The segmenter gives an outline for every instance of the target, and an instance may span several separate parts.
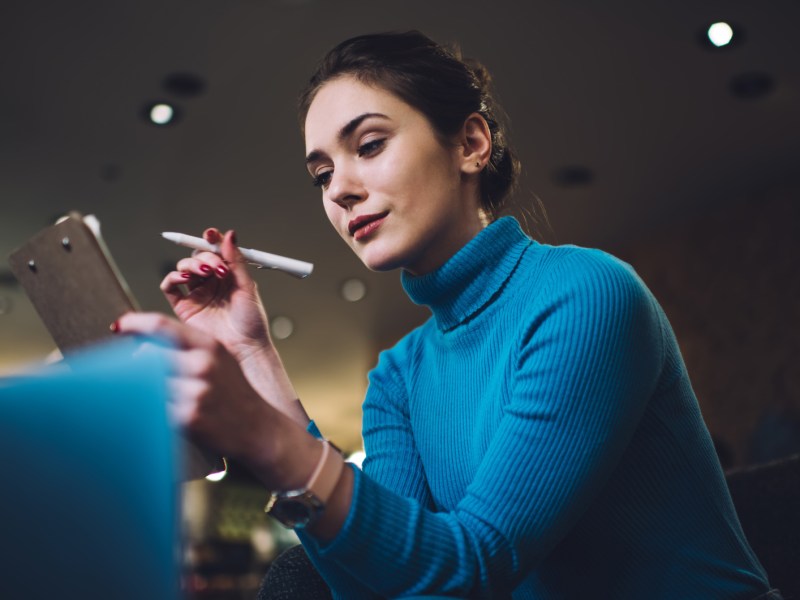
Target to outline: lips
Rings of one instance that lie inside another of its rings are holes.
[[[348,225],[348,230],[351,236],[358,240],[363,238],[371,233],[379,227],[383,220],[388,215],[388,211],[380,213],[359,216],[351,220]]]

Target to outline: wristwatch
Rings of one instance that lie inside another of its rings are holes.
[[[323,448],[321,458],[305,487],[296,490],[276,492],[271,493],[264,511],[288,528],[302,529],[312,524],[324,510],[335,488],[344,467],[343,457],[332,446],[329,442],[322,440]]]

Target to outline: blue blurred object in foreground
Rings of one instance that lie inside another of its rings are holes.
[[[178,599],[177,539],[178,511],[175,440],[166,418],[168,360],[157,349],[133,354],[139,343],[124,339],[71,356],[68,361],[29,376],[0,379],[0,453],[7,468],[0,487],[0,598],[137,599]]]

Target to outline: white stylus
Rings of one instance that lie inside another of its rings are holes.
[[[257,250],[238,247],[245,259],[261,268],[277,269],[286,272],[299,278],[304,278],[311,274],[314,264]],[[212,244],[201,238],[174,232],[163,232],[162,237],[176,244],[198,250],[211,252],[219,254],[220,250],[218,244]]]

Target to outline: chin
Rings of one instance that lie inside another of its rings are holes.
[[[362,252],[357,253],[358,257],[369,270],[377,272],[382,272],[391,271],[403,267],[405,263],[401,256],[394,254],[381,252],[376,248],[364,248]]]
[[[362,259],[362,263],[370,270],[376,272],[386,272],[394,270],[402,267],[402,263],[398,262],[388,261],[370,261]]]

